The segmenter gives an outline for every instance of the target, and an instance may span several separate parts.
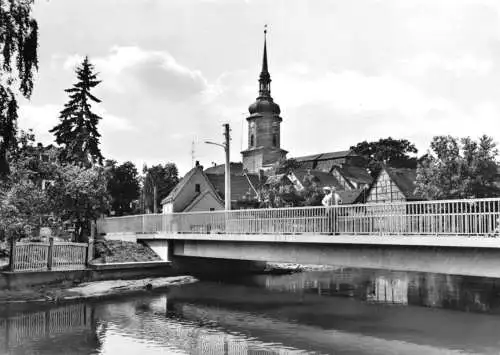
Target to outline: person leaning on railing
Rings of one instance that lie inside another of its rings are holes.
[[[336,187],[329,187],[327,186],[323,188],[325,195],[322,201],[322,205],[326,207],[326,212],[328,223],[328,232],[331,234],[336,233],[334,234],[338,235],[338,208],[332,208],[332,206],[340,205],[342,202],[340,196],[336,191]]]

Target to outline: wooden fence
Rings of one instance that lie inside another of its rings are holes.
[[[54,242],[54,238],[50,238],[49,243],[29,242],[13,242],[11,246],[10,261],[10,271],[43,271],[72,270],[85,269],[93,254],[93,242],[86,243]]]

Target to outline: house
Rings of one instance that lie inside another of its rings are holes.
[[[377,203],[398,202],[424,200],[425,199],[416,192],[416,169],[406,168],[401,168],[383,167],[369,190],[366,199],[366,203]]]
[[[225,175],[216,169],[208,169],[204,171],[202,166],[197,162],[196,166],[187,173],[179,182],[166,198],[161,201],[162,209],[162,213],[203,211],[224,210],[225,188]],[[259,176],[238,174],[231,174],[231,198],[232,208],[239,208],[243,206],[253,206],[252,201],[257,201],[257,190],[260,186],[260,180]]]
[[[161,202],[163,213],[198,211],[208,211],[224,209],[224,202],[216,192],[214,187],[203,170],[202,166],[198,164],[189,171],[179,182],[171,192]]]

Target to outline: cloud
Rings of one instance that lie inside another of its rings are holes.
[[[401,70],[402,74],[414,76],[421,76],[426,74],[433,69],[439,69],[451,72],[456,76],[470,75],[479,76],[483,76],[489,74],[493,67],[493,62],[489,59],[479,58],[471,53],[459,55],[454,57],[447,57],[431,52],[425,52],[411,59],[401,60]]]
[[[150,51],[134,46],[113,46],[107,55],[90,59],[102,79],[101,87],[117,94],[133,94],[148,95],[174,101],[184,100],[197,95],[201,95],[205,90],[210,90],[207,81],[199,70],[191,69],[181,64],[167,51]],[[74,67],[75,63],[81,62],[82,55],[68,55],[62,66],[67,69]]]
[[[49,144],[54,143],[54,135],[48,131],[59,123],[59,114],[61,106],[52,104],[40,105],[42,106],[32,105],[21,105],[19,109],[19,128],[24,130],[33,129],[37,140],[45,144]],[[117,132],[131,131],[135,127],[125,118],[108,113],[104,107],[96,107],[93,111],[103,118],[99,123],[98,129],[102,135],[111,135]]]

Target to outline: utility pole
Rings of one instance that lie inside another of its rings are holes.
[[[153,213],[156,214],[157,212],[157,186],[155,182],[153,189]]]
[[[225,210],[231,210],[231,188],[230,165],[230,139],[231,141],[230,133],[230,129],[229,124],[223,124],[224,130],[225,142],[222,144],[209,141],[205,141],[206,144],[210,144],[219,146],[224,148],[225,154]]]
[[[224,130],[225,142],[224,146],[225,154],[225,210],[231,210],[231,188],[230,165],[230,129],[229,124],[224,124]]]

